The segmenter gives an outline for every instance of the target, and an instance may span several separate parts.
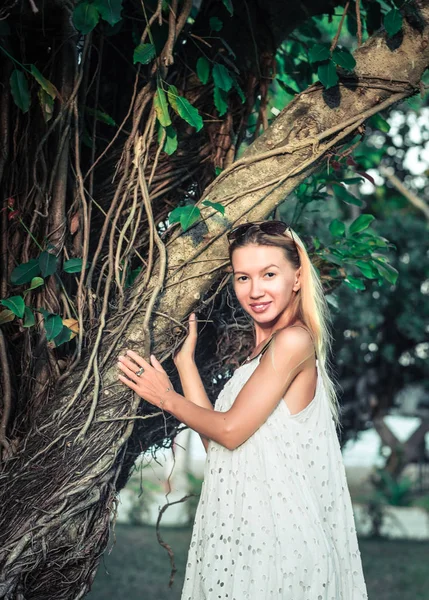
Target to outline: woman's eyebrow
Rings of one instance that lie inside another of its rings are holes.
[[[260,272],[264,271],[269,268],[272,267],[280,268],[278,266],[274,264],[271,264],[261,269]],[[248,275],[247,274],[247,273],[242,271],[234,271],[234,274],[240,273]]]

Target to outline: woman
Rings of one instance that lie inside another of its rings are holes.
[[[367,598],[350,497],[335,426],[339,422],[335,389],[325,369],[330,340],[327,326],[328,312],[320,280],[299,237],[282,220],[241,224],[228,234],[234,289],[240,304],[253,320],[256,347],[246,361],[236,370],[219,395],[213,408],[206,394],[193,359],[197,335],[195,320],[190,319],[190,334],[175,359],[183,387],[184,397],[174,391],[165,371],[152,354],[151,365],[132,351],[120,359],[121,381],[151,403],[166,410],[200,434],[207,451],[204,479],[188,556],[182,600],[272,600],[359,600]]]

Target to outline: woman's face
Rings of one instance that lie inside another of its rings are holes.
[[[234,289],[238,300],[245,311],[258,323],[262,325],[271,323],[278,320],[287,308],[294,294],[300,287],[299,270],[295,270],[285,257],[283,249],[277,247],[262,245],[251,244],[235,249],[232,258]]]

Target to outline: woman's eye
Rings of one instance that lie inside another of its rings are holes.
[[[237,281],[243,280],[243,278],[247,278],[247,276],[241,276],[237,278]],[[270,275],[275,276],[275,273],[271,272],[268,272],[264,275]],[[273,277],[268,277],[271,278]]]

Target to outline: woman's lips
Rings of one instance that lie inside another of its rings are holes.
[[[270,302],[266,303],[265,303],[250,305],[250,306],[252,310],[253,311],[257,313],[261,313],[265,311],[269,306],[272,303]]]

